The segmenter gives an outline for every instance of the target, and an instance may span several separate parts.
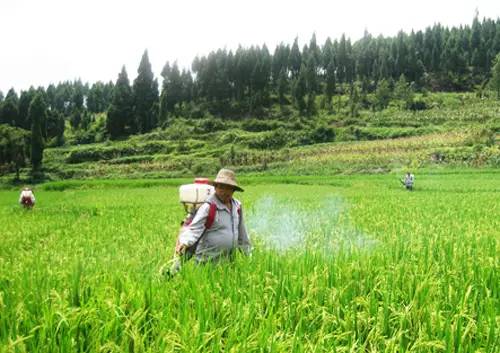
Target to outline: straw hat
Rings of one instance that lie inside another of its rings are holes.
[[[214,185],[219,184],[223,184],[232,186],[235,190],[243,192],[244,190],[240,187],[238,185],[235,178],[235,174],[234,171],[227,169],[221,169],[218,173],[215,179],[211,184]]]

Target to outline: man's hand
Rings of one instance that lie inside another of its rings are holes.
[[[178,242],[176,245],[175,252],[180,255],[182,255],[185,251],[187,247],[185,244],[182,244]]]

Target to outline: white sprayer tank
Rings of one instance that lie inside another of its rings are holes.
[[[208,197],[214,193],[214,187],[208,184],[208,179],[204,178],[196,178],[194,183],[192,184],[181,185],[179,191],[180,202],[188,206],[195,207],[199,206],[206,201]]]

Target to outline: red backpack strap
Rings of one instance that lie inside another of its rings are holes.
[[[216,214],[217,208],[217,206],[215,202],[210,202],[209,204],[210,206],[209,211],[205,224],[205,229],[210,229],[214,222]]]

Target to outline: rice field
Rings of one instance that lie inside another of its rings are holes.
[[[0,191],[0,352],[455,352],[498,352],[500,345],[500,173],[496,170],[457,170],[452,172],[416,174],[416,189],[412,192],[403,191],[396,174],[297,178],[246,178],[246,192],[236,196],[244,202],[244,214],[254,245],[252,257],[237,256],[236,261],[202,266],[187,262],[178,276],[168,280],[157,275],[159,267],[170,259],[178,225],[183,216],[176,188],[172,183],[108,182],[52,187],[45,185],[36,190],[37,204],[33,211],[22,211],[17,204],[18,191]]]

